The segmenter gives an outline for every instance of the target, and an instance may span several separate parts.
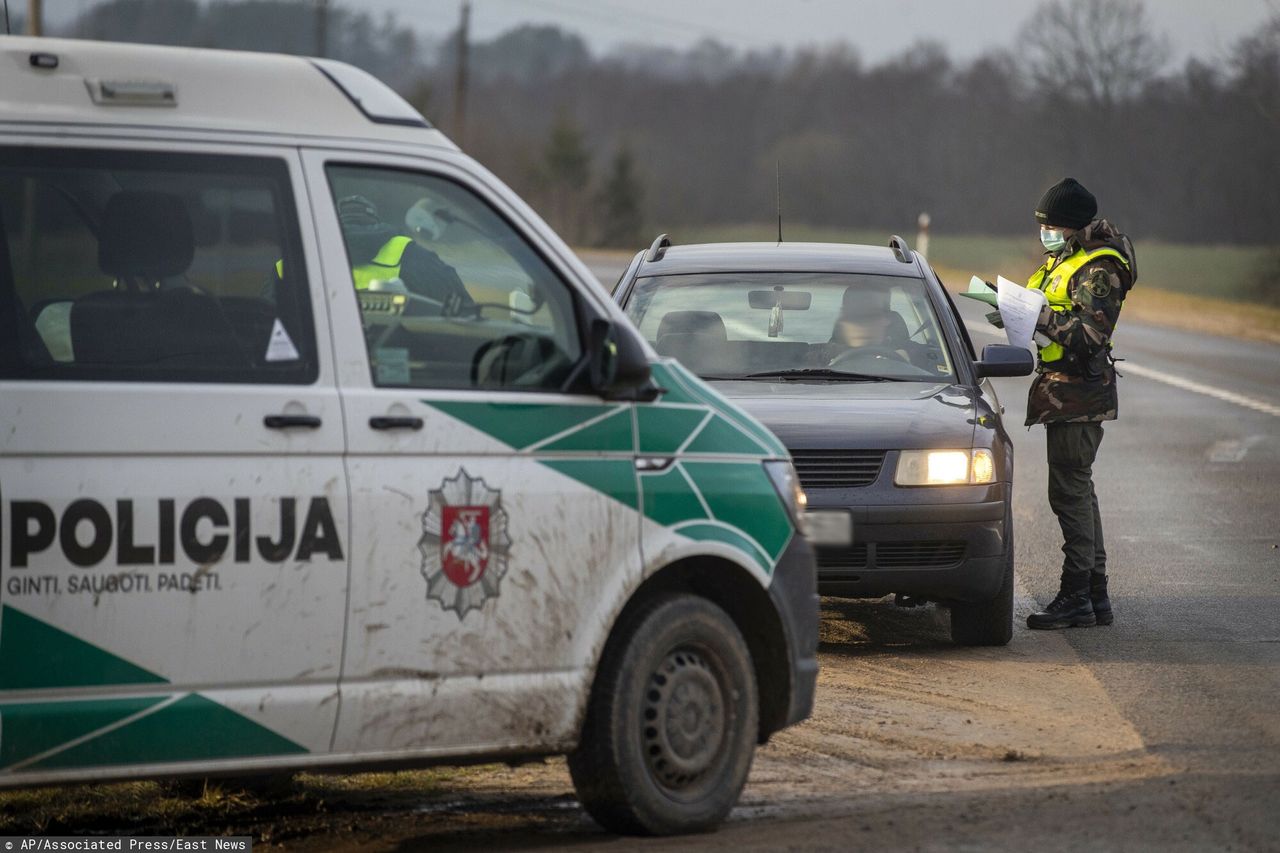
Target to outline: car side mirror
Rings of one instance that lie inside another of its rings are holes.
[[[1035,365],[1034,358],[1030,351],[1022,347],[1000,344],[991,344],[983,348],[981,360],[974,364],[979,378],[990,377],[1007,377],[1026,376],[1033,372]]]
[[[652,383],[650,364],[640,340],[631,328],[602,318],[592,320],[588,342],[588,360],[590,385],[595,392],[608,399],[629,399],[647,401],[654,399],[662,392]]]

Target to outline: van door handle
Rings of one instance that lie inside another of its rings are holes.
[[[411,416],[375,416],[370,418],[369,425],[376,430],[407,429],[418,430],[423,427],[424,421],[421,417]]]
[[[269,428],[276,429],[283,429],[297,427],[316,429],[322,425],[321,417],[312,415],[266,415],[264,419],[264,425]]]

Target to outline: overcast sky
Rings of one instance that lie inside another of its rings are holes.
[[[554,24],[583,35],[596,53],[605,52],[625,41],[684,48],[708,36],[740,49],[829,44],[841,40],[855,47],[866,62],[875,64],[921,39],[939,40],[954,59],[969,59],[993,47],[1012,47],[1015,33],[1037,4],[1030,0],[750,0],[471,0],[474,38],[487,39],[522,23]],[[1272,12],[1280,13],[1280,0],[1146,0],[1145,7],[1154,27],[1169,37],[1176,65],[1191,55],[1213,61]],[[331,5],[390,12],[424,34],[440,36],[457,26],[461,0],[329,0]],[[66,20],[94,4],[92,0],[44,0],[49,20]],[[8,0],[12,9],[25,9],[25,0]]]
[[[683,48],[709,36],[739,48],[759,48],[780,44],[788,47],[844,41],[854,46],[868,63],[876,63],[924,37],[942,42],[954,59],[969,59],[990,48],[1012,46],[1016,31],[1037,5],[1031,0],[746,0],[472,0],[473,30],[477,38],[485,39],[525,22],[555,24],[581,33],[598,53],[628,40]],[[1280,8],[1280,0],[1147,0],[1145,7],[1155,28],[1168,34],[1177,64],[1192,55],[1208,60],[1222,56],[1235,41]],[[337,4],[389,10],[424,33],[441,34],[456,26],[461,0],[329,0]]]

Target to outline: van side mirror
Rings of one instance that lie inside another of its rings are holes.
[[[991,344],[983,348],[981,360],[974,364],[978,377],[1007,377],[1026,376],[1033,372],[1035,365],[1034,358],[1030,351],[1024,348],[1005,344]]]
[[[650,365],[642,344],[632,329],[602,318],[592,320],[588,342],[588,361],[589,379],[592,390],[608,399],[631,399],[645,401],[654,399],[661,392],[652,384]]]

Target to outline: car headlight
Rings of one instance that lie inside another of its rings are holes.
[[[911,450],[901,452],[893,481],[899,486],[925,486],[992,483],[995,478],[994,458],[990,449],[981,448],[968,450]]]
[[[800,484],[798,476],[791,462],[783,460],[772,460],[763,463],[764,468],[797,529],[804,533],[804,515],[807,505],[807,498]]]

